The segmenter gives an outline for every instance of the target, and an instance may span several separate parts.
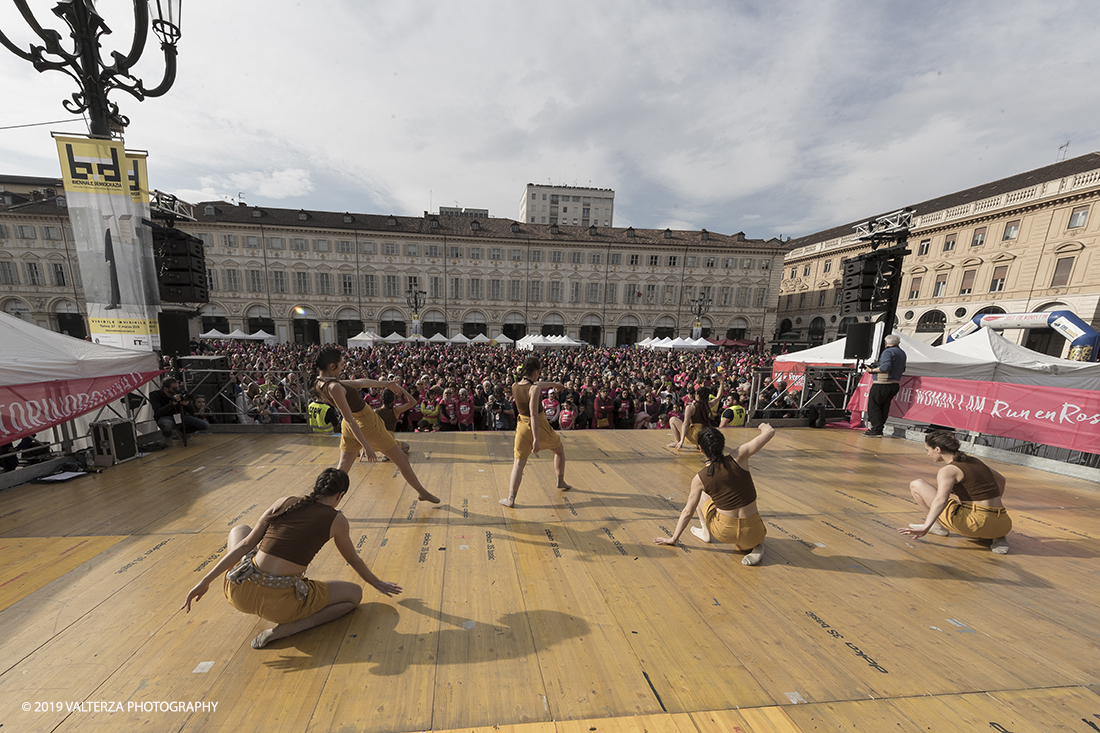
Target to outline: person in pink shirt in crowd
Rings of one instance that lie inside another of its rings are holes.
[[[407,430],[414,431],[418,427],[419,423],[423,416],[420,407],[420,393],[418,389],[414,388],[411,392],[410,396],[413,404],[407,414]]]
[[[608,386],[601,386],[594,403],[595,417],[595,424],[589,427],[602,428],[613,428],[614,401],[609,394]]]
[[[558,420],[561,409],[561,406],[556,396],[556,390],[550,389],[547,394],[547,396],[542,402],[547,420],[553,427],[558,427]]]
[[[383,406],[382,390],[378,388],[371,388],[364,396],[365,401],[375,412]]]
[[[456,401],[457,419],[457,426],[460,431],[473,431],[474,427],[474,414],[475,410],[473,400],[466,388],[461,388],[458,393],[458,397]]]
[[[440,429],[444,431],[450,431],[457,430],[457,398],[453,389],[449,387],[442,390],[442,395],[438,403],[439,411],[439,421]]]
[[[573,430],[575,427],[577,412],[572,400],[568,400],[561,407],[558,417],[559,421],[559,426],[561,430]]]

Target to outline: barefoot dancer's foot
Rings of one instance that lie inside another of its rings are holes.
[[[515,496],[510,496],[507,498],[499,500],[499,504],[510,508],[514,507]]]
[[[753,566],[758,565],[761,561],[764,549],[762,543],[751,550],[742,560],[742,564],[748,566]]]
[[[676,442],[673,442],[666,445],[666,448],[676,448],[677,444]]]
[[[435,504],[439,504],[441,500],[437,497],[433,495],[425,490],[418,495],[418,501],[426,501]]]
[[[690,528],[691,533],[705,543],[711,543],[712,541],[711,535],[705,527],[693,527]]]
[[[1006,536],[992,540],[991,549],[993,553],[1003,555],[1009,553],[1009,545]]]
[[[284,637],[277,635],[279,626],[276,626],[261,633],[254,638],[251,643],[251,647],[258,650],[263,648],[270,642]]]

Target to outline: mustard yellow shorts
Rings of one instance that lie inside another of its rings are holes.
[[[698,436],[703,426],[701,423],[691,423],[686,426],[686,430],[684,438],[684,441],[697,446],[698,444]]]
[[[519,415],[514,447],[514,457],[518,460],[527,460],[531,454],[533,443],[533,435],[530,417]],[[539,432],[540,451],[547,450],[553,451],[561,446],[560,438],[550,425],[544,413],[539,413],[537,424]]]
[[[980,539],[995,539],[1006,536],[1011,530],[1012,521],[1004,507],[995,508],[974,504],[961,504],[952,497],[939,517],[939,521],[947,528],[962,536]]]
[[[762,543],[766,535],[766,528],[759,513],[743,518],[734,518],[721,514],[712,500],[706,499],[702,507],[707,529],[712,536],[712,540],[720,543],[733,545],[742,551],[748,551]]]
[[[367,406],[361,411],[350,415],[359,426],[370,447],[377,453],[384,453],[395,446],[397,442],[393,435],[387,430],[383,420],[377,415],[371,407]],[[346,418],[342,422],[340,448],[342,452],[350,452],[359,453],[362,448]]]
[[[308,617],[328,606],[330,594],[327,582],[302,578],[310,590],[304,599],[298,600],[294,586],[283,588],[275,588],[264,586],[249,580],[236,584],[225,577],[223,591],[226,598],[232,607],[241,612],[257,616],[272,623],[281,624],[288,623]]]

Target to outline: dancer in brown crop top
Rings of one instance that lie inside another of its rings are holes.
[[[721,431],[710,426],[699,433],[699,446],[708,460],[708,465],[693,478],[686,503],[672,536],[668,538],[655,538],[654,543],[661,545],[675,545],[691,521],[692,516],[697,513],[702,527],[692,527],[691,532],[704,542],[718,542],[730,544],[747,553],[742,560],[743,565],[758,565],[763,555],[763,541],[766,531],[757,508],[757,495],[754,483],[747,467],[748,460],[771,440],[776,431],[767,423],[760,425],[760,434],[729,455],[724,454],[725,438]]]
[[[696,391],[696,399],[686,406],[683,420],[674,417],[669,420],[669,424],[672,429],[676,439],[665,447],[674,448],[678,453],[685,441],[698,445],[698,435],[701,430],[711,426],[710,414],[719,406],[725,389],[725,378],[724,374],[715,398],[710,398],[708,387],[699,387]]]
[[[282,497],[260,516],[255,528],[239,524],[230,531],[226,554],[188,593],[183,607],[186,611],[205,594],[214,579],[225,573],[224,592],[231,605],[243,612],[254,614],[276,625],[251,641],[252,648],[260,649],[270,642],[334,620],[354,610],[362,600],[362,589],[358,584],[344,581],[316,581],[303,577],[309,563],[331,537],[346,561],[364,581],[386,596],[398,594],[402,589],[394,583],[380,580],[370,570],[357,553],[350,537],[349,521],[336,509],[350,487],[347,472],[329,467],[318,476],[312,492],[307,497]]]
[[[547,420],[541,399],[541,390],[551,388],[564,389],[564,385],[551,382],[540,382],[541,363],[537,357],[527,357],[523,366],[523,377],[511,387],[518,414],[514,450],[514,463],[510,478],[508,497],[498,501],[502,505],[510,508],[514,506],[526,463],[532,453],[536,454],[545,447],[554,453],[554,462],[558,488],[565,492],[572,488],[565,480],[565,452],[560,439]]]
[[[437,504],[441,501],[420,483],[402,446],[385,427],[384,423],[363,399],[358,390],[365,387],[384,387],[396,391],[402,388],[396,383],[365,379],[355,380],[338,380],[343,364],[343,354],[337,346],[327,345],[320,349],[314,363],[315,372],[314,389],[338,408],[343,419],[341,427],[341,454],[337,468],[348,473],[359,455],[372,463],[377,460],[376,448],[394,463],[407,483],[419,494],[419,500]]]
[[[949,536],[949,529],[967,537],[992,540],[991,548],[994,553],[1007,555],[1009,547],[1006,536],[1012,524],[1002,501],[1006,483],[1003,476],[976,458],[960,451],[959,441],[949,431],[932,431],[925,436],[926,452],[935,462],[947,464],[937,472],[936,486],[922,479],[912,480],[910,487],[913,498],[926,513],[924,524],[912,524],[898,530],[902,534],[919,538],[929,533],[940,536]],[[959,500],[950,497],[954,493]]]

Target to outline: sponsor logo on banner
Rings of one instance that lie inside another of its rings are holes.
[[[150,216],[145,153],[125,151],[122,141],[55,136],[79,267],[84,286],[92,340],[101,344],[147,351],[160,347],[157,320],[159,294],[149,228],[142,222]]]
[[[1068,341],[1072,342],[1086,334],[1086,331],[1075,324],[1064,316],[1061,316],[1050,323],[1050,327],[1062,334]]]

